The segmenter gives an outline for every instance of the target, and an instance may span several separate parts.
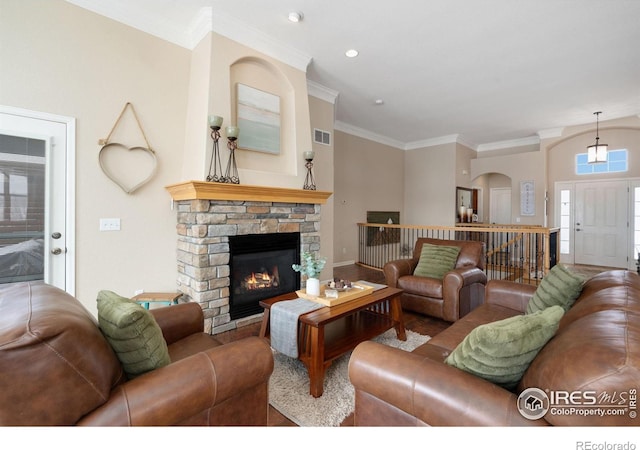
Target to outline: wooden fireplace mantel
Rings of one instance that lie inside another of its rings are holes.
[[[246,185],[199,181],[192,180],[165,186],[174,201],[187,200],[218,200],[275,202],[294,203],[325,204],[333,192],[323,191]]]

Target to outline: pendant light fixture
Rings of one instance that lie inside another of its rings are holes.
[[[602,113],[599,111],[594,113],[596,116],[597,122],[597,126],[596,139],[595,144],[587,147],[588,163],[601,163],[607,161],[607,144],[599,144],[599,125],[598,116]]]

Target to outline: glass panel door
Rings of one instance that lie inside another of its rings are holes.
[[[0,283],[44,279],[45,181],[45,158],[46,142],[42,140],[0,134]]]

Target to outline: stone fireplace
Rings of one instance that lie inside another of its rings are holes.
[[[237,328],[261,320],[262,311],[253,307],[241,313],[231,312],[232,284],[232,266],[231,247],[238,236],[247,236],[250,248],[254,246],[264,238],[280,235],[299,240],[298,253],[306,251],[317,252],[320,248],[320,238],[319,227],[321,206],[332,193],[328,192],[190,181],[166,187],[177,205],[177,287],[187,301],[198,302],[203,309],[205,318],[205,331],[214,334]],[[257,267],[258,276],[274,280],[273,265]],[[286,258],[277,271],[288,265],[290,256],[283,256],[279,248],[274,256]],[[290,283],[286,289],[293,290],[299,288],[299,284],[294,284],[292,289]],[[275,295],[269,286],[269,297]],[[247,274],[236,274],[244,279]]]

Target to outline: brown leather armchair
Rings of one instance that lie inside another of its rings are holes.
[[[61,290],[41,282],[8,285],[0,290],[0,425],[101,425],[124,426],[149,425],[268,425],[268,381],[273,369],[273,357],[269,345],[261,338],[253,337],[223,345],[205,332],[202,308],[196,303],[187,303],[151,310],[163,332],[172,359],[169,365],[128,380],[118,359],[101,332],[95,319],[78,300]]]
[[[478,241],[448,240],[428,238],[419,238],[416,242],[411,259],[400,259],[387,262],[384,266],[384,274],[387,285],[405,290],[401,296],[402,306],[405,309],[445,320],[453,323],[484,302],[484,292],[487,279],[484,269],[485,265],[485,243]],[[418,263],[424,243],[436,245],[459,246],[460,250],[454,269],[446,274],[442,280],[427,277],[413,276],[414,271]]]

